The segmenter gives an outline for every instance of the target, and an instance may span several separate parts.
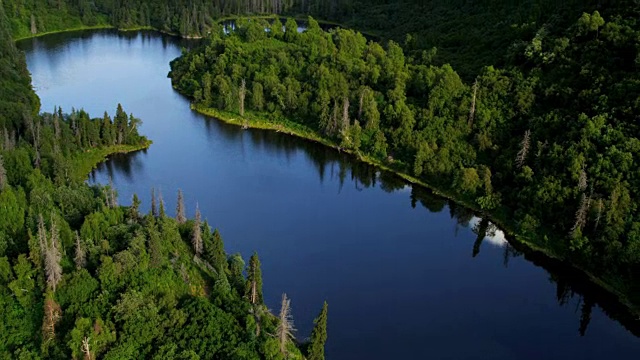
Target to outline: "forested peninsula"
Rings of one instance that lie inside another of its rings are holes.
[[[295,338],[290,299],[283,293],[280,308],[273,314],[264,306],[260,260],[255,253],[246,264],[239,254],[226,254],[220,233],[209,225],[196,207],[194,219],[188,219],[182,192],[178,191],[175,216],[170,218],[161,194],[154,192],[150,213],[140,213],[141,204],[135,194],[130,206],[120,206],[114,186],[90,186],[84,181],[92,167],[110,154],[147,148],[151,142],[137,132],[142,121],[117,105],[114,117],[106,113],[102,117],[93,118],[83,110],[40,112],[39,100],[32,88],[24,57],[15,47],[5,9],[14,5],[5,1],[0,8],[0,359],[280,359],[324,359],[324,344],[326,340],[327,304],[322,307],[311,336],[302,344]]]
[[[122,134],[122,143],[117,143],[119,129],[135,129],[135,118],[119,109],[112,120],[92,120],[84,112],[41,114],[23,61],[10,40],[51,32],[93,27],[148,28],[189,37],[206,37],[206,44],[173,62],[171,76],[175,88],[192,99],[195,109],[244,126],[267,127],[315,139],[405,175],[490,216],[513,234],[513,239],[580,268],[637,312],[640,305],[640,221],[639,123],[640,105],[640,9],[635,1],[532,0],[517,2],[486,0],[474,1],[242,0],[221,2],[144,0],[3,1],[0,62],[0,123],[4,172],[0,172],[1,204],[12,204],[0,226],[0,261],[5,312],[2,324],[13,324],[0,348],[11,356],[71,357],[81,357],[87,337],[89,349],[106,358],[112,351],[134,351],[153,357],[160,337],[175,357],[193,357],[191,344],[230,356],[225,341],[236,341],[232,347],[260,357],[301,354],[292,344],[285,348],[256,329],[281,330],[280,321],[262,312],[246,297],[248,278],[241,281],[242,265],[234,255],[221,262],[207,256],[207,241],[199,262],[191,262],[197,248],[192,245],[197,219],[179,223],[159,209],[142,216],[135,208],[114,205],[111,187],[92,188],[77,181],[71,159],[80,159],[83,151],[114,146],[139,146],[144,138]],[[172,321],[185,321],[206,312],[235,325],[206,346],[195,330],[181,335],[170,331]],[[324,32],[313,18],[299,35],[295,21],[261,20],[257,17],[274,14],[302,17],[310,15],[378,35],[380,41],[370,41],[358,32],[339,28]],[[68,249],[59,256],[63,276],[58,289],[48,285],[45,263],[48,248]],[[137,316],[157,318],[146,337],[131,336],[135,319],[118,314],[121,302]],[[219,19],[247,15],[255,18],[237,21],[237,30],[228,34],[218,25]],[[43,331],[48,315],[58,317],[54,341]],[[86,264],[78,269],[72,253],[78,248],[85,250]],[[144,280],[154,276],[174,285],[160,290]],[[216,235],[202,224],[202,237],[213,245]],[[320,328],[313,337],[318,345],[327,335]],[[75,296],[59,295],[71,284]],[[100,218],[87,227],[77,219],[91,219]],[[214,296],[223,287],[227,297]],[[99,341],[114,331],[120,335]],[[56,161],[70,170],[59,171]]]

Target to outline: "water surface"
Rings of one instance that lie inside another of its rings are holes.
[[[133,193],[139,194],[147,211],[152,186],[161,190],[169,210],[174,209],[177,188],[183,189],[191,217],[198,202],[204,217],[222,233],[228,253],[239,252],[246,258],[257,250],[263,265],[265,302],[276,311],[283,291],[290,296],[299,339],[309,336],[313,320],[325,299],[329,304],[327,359],[608,359],[637,359],[640,352],[640,340],[617,321],[606,316],[602,306],[636,332],[639,322],[629,318],[601,294],[581,282],[576,275],[540,259],[526,259],[506,243],[500,234],[479,235],[481,222],[470,212],[431,195],[428,191],[410,187],[392,175],[384,173],[325,148],[278,133],[240,129],[191,112],[188,101],[173,90],[167,76],[170,61],[192,44],[151,32],[118,33],[110,30],[53,35],[20,42],[45,112],[59,105],[65,110],[82,107],[95,117],[108,110],[113,115],[118,102],[145,122],[140,131],[155,142],[148,151],[112,158],[93,173],[90,182],[106,183],[111,176],[118,189],[121,203],[128,204]]]

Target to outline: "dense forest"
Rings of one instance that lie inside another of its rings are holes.
[[[154,0],[98,0],[94,1],[80,0],[62,0],[8,1],[4,0],[4,6],[11,23],[14,36],[19,38],[41,33],[67,29],[110,25],[121,29],[146,27],[187,36],[201,36],[206,34],[211,26],[221,17],[238,14],[278,14],[292,10],[293,0],[243,0],[221,1],[185,0],[174,1]]]
[[[551,32],[568,28],[583,12],[592,13],[597,10],[605,17],[615,17],[620,10],[639,6],[635,0],[531,0],[515,1],[493,0],[431,0],[427,1],[405,0],[227,0],[221,1],[185,0],[172,1],[158,0],[54,0],[5,0],[3,4],[9,18],[14,37],[19,38],[55,31],[88,27],[114,26],[121,29],[152,28],[189,37],[206,36],[212,26],[222,18],[244,15],[267,15],[280,14],[305,18],[310,15],[323,20],[340,23],[386,40],[393,40],[404,48],[406,55],[417,56],[424,50],[435,50],[433,62],[442,65],[448,62],[465,80],[470,81],[487,65],[502,66],[508,63],[515,44],[525,39],[532,39],[543,26]]]
[[[419,1],[415,0],[243,0],[217,1],[3,0],[0,12],[0,144],[0,197],[2,202],[0,232],[1,298],[5,309],[2,324],[18,323],[0,346],[6,356],[81,357],[86,345],[92,356],[119,357],[131,350],[152,358],[161,343],[173,357],[242,357],[217,341],[207,344],[196,332],[211,325],[211,331],[251,357],[301,356],[293,344],[264,334],[287,331],[286,310],[278,320],[257,304],[256,256],[245,270],[239,257],[222,255],[220,235],[200,221],[168,218],[159,198],[151,214],[138,214],[136,200],[133,207],[118,207],[111,187],[89,187],[78,180],[90,153],[144,145],[146,140],[137,134],[138,119],[118,108],[114,118],[93,119],[82,110],[39,115],[38,99],[32,91],[26,66],[10,40],[53,31],[92,26],[146,27],[187,36],[206,36],[208,44],[171,63],[173,86],[192,99],[197,109],[240,118],[247,124],[266,120],[292,132],[312,133],[361,158],[410,175],[471,206],[489,214],[529,244],[588,271],[636,305],[640,303],[640,208],[639,138],[640,88],[640,6],[636,0]],[[339,22],[378,36],[377,43],[357,32],[338,28],[326,32],[311,18],[306,31],[298,34],[296,21],[238,20],[237,31],[227,35],[216,23],[227,15],[312,14],[320,19]],[[133,314],[157,319],[147,331],[130,325],[124,306]],[[323,349],[325,308],[308,349]],[[51,286],[46,263],[57,263],[59,287]],[[190,319],[199,324],[178,335],[172,325]],[[232,324],[223,331],[205,319]],[[162,290],[150,285],[160,280],[173,286]],[[85,258],[80,267],[74,260],[78,248]],[[202,246],[194,246],[193,238],[202,238]],[[71,302],[74,297],[91,300]],[[290,305],[283,297],[283,310]]]
[[[194,219],[187,219],[183,195],[179,192],[175,217],[170,217],[160,194],[154,194],[150,213],[142,214],[140,200],[135,195],[130,206],[119,206],[114,186],[89,186],[84,181],[91,167],[110,153],[131,151],[149,146],[149,141],[137,132],[141,121],[118,105],[114,116],[92,118],[81,109],[65,113],[61,108],[51,113],[39,114],[39,101],[32,89],[23,55],[16,50],[3,6],[0,6],[0,337],[0,359],[303,359],[323,359],[326,338],[327,304],[323,306],[309,340],[299,347],[294,332],[290,300],[283,294],[281,308],[274,316],[263,303],[260,261],[255,253],[247,263],[238,255],[226,254],[220,233],[209,226],[196,207]]]
[[[229,35],[214,26],[208,44],[174,61],[170,75],[177,90],[191,97],[200,111],[213,108],[241,116],[245,121],[266,120],[294,129],[304,127],[335,143],[339,147],[418,178],[490,214],[530,243],[604,278],[621,293],[638,300],[637,275],[640,271],[640,212],[634,200],[640,197],[638,121],[640,86],[637,8],[628,7],[606,18],[598,11],[581,14],[564,28],[542,23],[532,37],[513,44],[508,55],[509,63],[501,67],[486,66],[471,82],[464,82],[451,66],[434,63],[434,50],[406,54],[402,47],[391,40],[383,46],[352,30],[336,29],[326,32],[310,17],[306,31],[298,34],[295,21],[268,23],[258,19],[237,22],[237,30]]]

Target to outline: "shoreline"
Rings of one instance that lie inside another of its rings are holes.
[[[459,198],[445,190],[440,189],[377,160],[345,149],[341,149],[338,145],[320,136],[313,130],[296,123],[303,131],[299,131],[292,127],[287,126],[287,122],[277,123],[264,119],[240,119],[238,114],[210,108],[205,108],[197,106],[192,103],[191,109],[203,115],[211,117],[228,124],[256,129],[283,132],[296,137],[318,143],[348,154],[360,161],[392,173],[413,185],[418,185],[428,189],[437,195],[457,203],[481,214],[500,228],[509,239],[533,253],[539,254],[556,261],[567,264],[582,273],[594,285],[616,297],[620,303],[628,309],[631,314],[640,317],[640,304],[634,305],[629,298],[603,279],[594,275],[573,262],[567,260],[556,254],[551,250],[543,247],[515,233],[511,227],[507,225],[507,221],[480,209],[474,204]],[[88,30],[115,29],[122,32],[131,31],[150,30],[173,36],[189,39],[197,39],[197,37],[181,36],[177,34],[170,33],[151,27],[137,27],[125,29],[119,29],[110,25],[91,26],[54,31],[36,34],[32,36],[13,39],[16,41],[24,40],[52,34]],[[96,161],[98,155],[93,159],[92,167],[86,171],[81,180],[85,180],[89,173],[99,164],[103,162],[111,155],[119,153],[130,153],[146,149],[153,143],[149,139],[144,145],[140,145],[128,150],[122,149],[105,152],[103,147],[100,159]],[[254,16],[254,18],[268,18],[283,17],[279,15],[266,16]],[[216,21],[232,20],[240,17],[225,17]],[[341,24],[316,20],[320,23],[326,23],[340,26]],[[305,20],[298,17],[293,17],[297,20]],[[74,162],[79,160],[74,158]],[[87,167],[83,165],[83,170]]]
[[[116,145],[105,147],[90,149],[80,153],[71,158],[72,181],[86,181],[90,173],[97,168],[98,165],[108,160],[110,156],[117,154],[124,154],[133,153],[148,149],[153,142],[147,139],[143,143],[136,145]]]
[[[110,25],[98,25],[94,26],[85,26],[44,32],[21,37],[17,37],[12,40],[15,42],[32,39],[50,35],[74,32],[102,30],[114,30],[121,32],[149,31],[153,31],[170,36],[193,40],[203,39],[203,36],[183,35],[162,30],[149,26],[140,26],[128,28],[120,28]]]
[[[320,136],[313,130],[298,124],[304,131],[300,131],[294,128],[287,126],[288,122],[275,122],[262,118],[256,118],[252,115],[241,118],[239,114],[195,105],[193,103],[189,106],[192,110],[225,123],[246,128],[280,132],[288,135],[315,142],[341,152],[347,153],[359,161],[370,165],[384,171],[390,172],[406,181],[412,185],[417,185],[430,190],[436,195],[447,199],[463,206],[480,214],[499,227],[507,236],[507,241],[516,243],[530,252],[567,265],[583,274],[591,283],[615,297],[620,303],[627,308],[632,315],[640,316],[640,306],[634,305],[629,298],[603,279],[594,275],[573,262],[567,260],[549,250],[538,245],[518,234],[508,225],[506,221],[478,208],[475,204],[471,204],[467,201],[458,198],[453,194],[434,186],[370,157],[361,155],[349,150],[343,149],[331,141]]]

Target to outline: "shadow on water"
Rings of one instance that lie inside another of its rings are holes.
[[[540,253],[529,251],[523,246],[507,238],[502,244],[504,249],[503,262],[505,268],[509,266],[509,259],[523,256],[528,261],[536,266],[544,269],[549,275],[549,281],[556,284],[556,298],[559,306],[574,306],[577,314],[579,308],[580,313],[579,322],[576,327],[578,333],[582,336],[586,334],[591,318],[591,314],[594,306],[598,306],[606,315],[622,324],[625,328],[637,337],[640,337],[640,319],[631,312],[628,307],[622,304],[617,297],[593,282],[585,274],[569,264],[546,256]],[[500,231],[496,226],[486,219],[482,219],[472,228],[477,237],[472,250],[472,257],[477,257],[480,252],[480,246],[486,239],[494,239]],[[460,210],[459,213],[468,213],[462,218],[468,218],[470,210]],[[457,222],[461,221],[459,217],[452,212],[452,218],[457,217]],[[457,206],[450,201],[449,206]]]
[[[135,173],[143,170],[146,156],[147,156],[147,149],[142,149],[144,150],[137,151],[131,154],[115,154],[111,156],[105,161],[99,164],[89,176],[92,183],[96,181],[95,173],[99,172],[103,172],[107,173],[109,178],[113,178],[117,175],[121,175],[129,181],[133,181]]]
[[[579,322],[575,326],[580,335],[584,336],[589,325],[591,312],[594,306],[598,306],[610,317],[621,323],[624,327],[636,336],[640,337],[640,320],[635,318],[626,306],[622,305],[614,295],[595,284],[584,274],[566,263],[545,256],[539,253],[531,252],[516,242],[510,241],[499,228],[481,215],[452,201],[434,194],[431,190],[418,186],[413,186],[395,174],[355,160],[351,156],[313,142],[272,131],[257,129],[244,130],[237,126],[228,124],[213,118],[202,116],[209,129],[216,128],[211,132],[218,135],[223,134],[227,139],[234,140],[249,138],[253,143],[270,152],[291,155],[298,152],[304,153],[313,163],[321,183],[326,177],[339,180],[340,188],[344,186],[352,186],[359,190],[377,186],[389,193],[406,190],[410,190],[410,204],[412,208],[422,207],[429,213],[439,213],[448,208],[450,217],[455,223],[454,231],[457,235],[458,229],[470,227],[477,236],[471,250],[471,257],[479,257],[481,244],[487,239],[496,239],[494,243],[504,248],[503,265],[508,268],[510,259],[522,256],[531,263],[549,272],[549,280],[557,285],[557,301],[560,306],[578,306],[580,310]],[[578,305],[573,304],[570,300],[577,300]],[[479,220],[473,225],[474,220]]]
[[[115,29],[99,29],[95,30],[81,30],[49,34],[45,38],[41,37],[30,38],[18,41],[19,48],[26,53],[38,51],[53,55],[62,49],[73,47],[74,44],[85,43],[89,40],[95,38],[107,38],[111,39],[115,38],[128,44],[139,39],[144,42],[159,39],[163,48],[173,47],[177,45],[182,48],[188,49],[192,49],[202,44],[202,41],[195,39],[185,39],[151,30],[129,31],[123,31]]]

